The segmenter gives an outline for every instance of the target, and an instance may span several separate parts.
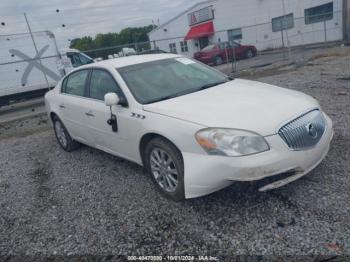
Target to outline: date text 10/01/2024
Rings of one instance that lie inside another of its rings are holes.
[[[210,256],[164,256],[166,257],[160,256],[128,256],[128,260],[131,261],[164,261],[162,260],[171,261],[216,261],[220,260],[216,257]]]

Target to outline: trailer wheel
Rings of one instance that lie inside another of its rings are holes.
[[[1,99],[0,100],[0,107],[4,106],[9,105],[9,102],[7,100]]]

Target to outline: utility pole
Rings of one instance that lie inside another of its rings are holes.
[[[39,55],[39,52],[36,44],[34,38],[29,22],[27,16],[25,12],[24,15],[28,29],[34,46],[36,53],[37,56],[40,64],[41,66],[42,67],[43,67],[41,59]],[[46,75],[45,72],[42,71],[43,74],[46,82],[47,83],[47,87],[50,88],[48,80]]]
[[[286,17],[287,17],[286,15],[285,0],[282,0],[283,14],[283,25],[282,29],[287,25],[286,24]],[[286,28],[286,37],[288,52],[289,59],[291,59],[291,51],[289,41],[288,28]],[[283,34],[283,30],[282,30],[282,34]],[[293,22],[294,24],[294,21]]]
[[[350,0],[343,0],[343,36],[344,40],[350,40]]]
[[[136,35],[133,36],[134,43],[135,51],[138,52],[138,47]]]

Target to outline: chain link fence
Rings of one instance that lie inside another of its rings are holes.
[[[291,14],[284,15],[269,22],[246,26],[240,28],[238,33],[232,35],[232,31],[230,28],[215,31],[208,39],[207,45],[215,44],[222,47],[221,58],[218,62],[223,63],[231,63],[233,71],[237,72],[251,68],[261,67],[285,60],[294,62],[304,58],[303,57],[306,47],[319,46],[328,43],[338,42],[343,40],[343,14],[342,11],[327,13],[320,15],[294,18]],[[194,58],[196,53],[201,50],[199,39],[193,39],[185,42],[186,35],[177,36],[160,39],[156,39],[146,42],[136,42],[125,45],[113,46],[107,46],[102,48],[89,50],[79,50],[92,57],[106,59],[129,55],[122,50],[131,49],[136,51],[129,54],[139,54],[165,52],[180,54]],[[251,58],[248,52],[248,46],[254,47],[258,50]],[[215,65],[215,57],[208,64]],[[245,53],[241,54],[242,50],[236,44],[242,46]],[[223,48],[226,43],[230,43],[227,48]]]
[[[220,53],[221,58],[220,62],[234,62],[234,69],[239,71],[252,67],[262,66],[284,60],[298,60],[302,56],[303,50],[306,50],[306,46],[319,45],[343,40],[343,14],[340,10],[339,12],[325,13],[321,15],[294,18],[292,15],[286,15],[276,19],[271,22],[252,25],[240,28],[239,33],[233,36],[229,34],[234,30],[228,29],[215,31],[213,36],[209,37],[209,44],[218,44],[226,42],[230,42],[230,47]],[[157,39],[152,42],[152,48],[185,55],[193,57],[195,53],[200,51],[200,41],[195,39],[185,42],[185,35],[164,39]],[[250,58],[248,46],[253,46],[258,50],[257,57]],[[246,53],[242,55],[241,50],[235,43],[247,48],[244,49]],[[210,64],[215,64],[215,56],[213,59]],[[233,48],[232,52],[229,48]],[[250,61],[246,61],[248,57]]]
[[[241,27],[238,34],[232,34],[232,29],[217,30],[209,37],[207,45],[216,44],[223,47],[225,42],[231,44],[226,48],[222,48],[220,63],[232,63],[233,70],[238,71],[253,67],[257,67],[285,60],[298,60],[302,54],[302,50],[308,45],[316,45],[343,40],[343,13],[340,11],[316,16],[300,17],[295,18],[290,16],[290,14],[280,17],[267,23],[263,23]],[[96,49],[83,50],[79,50],[93,58],[108,59],[129,55],[166,52],[181,54],[189,57],[194,58],[196,53],[201,50],[198,38],[187,41],[184,40],[187,35],[181,35],[168,38],[160,39],[144,42],[135,42],[124,45],[108,46]],[[254,47],[259,51],[251,58],[247,50],[242,54],[236,43],[244,47],[249,46]],[[28,34],[16,34],[18,35],[0,36],[0,40],[5,43],[9,43],[9,39],[13,39],[23,37],[28,37]],[[9,53],[6,57],[1,57],[1,64],[22,62],[27,59],[16,61],[14,57],[9,57]],[[51,53],[41,56],[41,59],[46,59],[58,57],[59,53],[57,47]],[[39,60],[33,53],[27,61]],[[43,33],[34,33],[36,39],[41,38],[37,36]],[[214,56],[210,64],[211,65],[215,64]],[[16,46],[17,50],[25,47]],[[21,45],[21,41],[17,41],[17,45]]]

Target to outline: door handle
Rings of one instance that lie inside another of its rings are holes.
[[[61,109],[65,109],[65,108],[64,104],[60,104],[59,106]]]
[[[86,112],[85,115],[90,117],[94,117],[95,115],[91,112],[93,111],[88,111],[90,112]]]

